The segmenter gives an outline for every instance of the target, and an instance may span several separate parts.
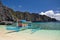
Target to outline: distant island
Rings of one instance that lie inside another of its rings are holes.
[[[45,15],[40,15],[37,13],[31,13],[26,11],[26,12],[15,11],[12,9],[3,5],[1,1],[0,4],[0,22],[3,21],[13,21],[11,22],[16,21],[18,20],[16,19],[20,20],[24,20],[34,22],[54,22],[59,21],[54,18],[49,17]]]

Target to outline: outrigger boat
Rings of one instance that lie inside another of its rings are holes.
[[[11,25],[7,25],[6,28],[8,30],[9,30],[11,31],[7,33],[10,33],[22,31],[28,29],[32,29],[31,32],[33,33],[37,31],[38,30],[40,30],[40,27],[33,24],[32,22],[24,20],[20,20],[16,22]]]
[[[31,27],[31,22],[27,22],[26,20],[20,20],[16,22],[11,25],[7,25],[6,28],[7,30],[11,30],[13,32],[19,32],[20,30],[24,30]],[[10,33],[12,32],[7,32]]]

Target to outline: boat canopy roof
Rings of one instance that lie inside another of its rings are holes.
[[[26,20],[18,20],[21,22],[26,22]]]

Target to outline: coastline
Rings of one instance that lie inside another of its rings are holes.
[[[1,25],[0,28],[0,40],[60,40],[60,30],[39,30],[34,33],[31,34],[31,29],[28,29],[23,31],[11,33],[6,34],[8,31],[5,29],[6,25]]]

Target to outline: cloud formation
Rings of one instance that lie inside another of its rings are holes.
[[[40,15],[44,15],[48,16],[52,18],[54,18],[58,20],[60,20],[60,13],[59,12],[55,13],[54,12],[53,10],[49,10],[49,11],[39,13]]]

